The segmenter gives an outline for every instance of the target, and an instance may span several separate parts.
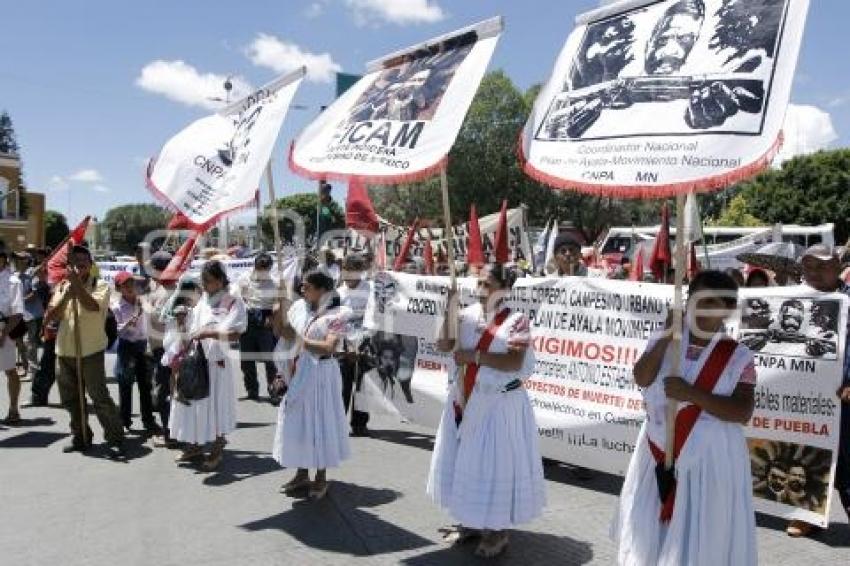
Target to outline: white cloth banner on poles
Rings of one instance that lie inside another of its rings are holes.
[[[502,19],[497,17],[392,54],[367,66],[367,74],[341,96],[298,136],[290,151],[290,167],[297,173],[308,178],[345,180],[354,177],[374,183],[391,184],[430,177],[443,166],[490,60],[503,27]]]
[[[290,104],[306,72],[303,68],[281,77],[212,115],[195,121],[168,141],[157,156],[148,164],[147,179],[148,187],[163,204],[187,217],[197,230],[208,228],[224,215],[246,207],[255,202],[259,185]]]
[[[663,327],[673,296],[673,286],[596,279],[568,278],[518,279],[510,304],[530,317],[536,369],[526,384],[537,422],[543,456],[615,474],[625,473],[645,415],[641,393],[633,381],[632,368],[653,332]],[[741,317],[729,322],[734,336],[754,350],[757,377],[755,414],[744,430],[749,448],[756,508],[766,513],[827,526],[840,430],[840,406],[835,394],[842,378],[848,302],[842,294],[823,294],[802,286],[741,291]],[[383,383],[398,384],[405,395],[393,394],[388,387],[388,398],[403,416],[423,425],[437,428],[449,383],[456,370],[450,356],[436,351],[433,340],[442,322],[448,278],[419,276],[384,272],[382,285],[375,285],[365,319],[376,330],[376,348],[394,352],[399,357],[396,375],[383,377]],[[462,305],[472,300],[473,279],[459,279]]]
[[[523,132],[521,148],[526,174],[552,186],[599,194],[640,198],[669,196],[689,190],[710,190],[723,188],[754,174],[769,164],[781,145],[781,133],[809,5],[809,0],[626,0],[579,17],[558,58],[552,76],[542,90]]]

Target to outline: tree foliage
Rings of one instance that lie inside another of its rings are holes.
[[[484,77],[449,157],[448,181],[453,224],[466,221],[471,203],[475,203],[480,216],[497,211],[503,199],[507,199],[510,207],[527,204],[530,224],[542,226],[551,218],[572,223],[590,242],[612,224],[653,223],[658,221],[660,203],[632,202],[586,195],[553,189],[531,179],[522,170],[516,155],[518,136],[534,104],[541,85],[532,86],[526,93],[520,92],[503,71],[495,71]],[[414,218],[440,220],[443,216],[440,184],[437,178],[420,183],[370,188],[370,195],[379,214],[391,222],[408,226]]]
[[[304,225],[305,237],[309,243],[314,239],[316,228],[316,219],[318,200],[318,195],[312,191],[288,196],[277,200],[281,239],[285,242],[299,244],[296,240],[296,225],[292,215],[299,217]],[[336,201],[332,201],[330,207],[330,224],[326,229],[340,229],[345,227],[345,218],[344,211]],[[273,241],[273,232],[271,222],[270,206],[266,205],[262,221],[262,229],[263,239],[272,246]]]
[[[11,119],[8,113],[4,111],[0,116],[0,153],[18,155],[19,149],[15,132]]]
[[[62,242],[68,235],[70,230],[65,216],[57,211],[51,210],[47,210],[44,215],[45,235],[45,242],[47,246],[54,248]]]
[[[707,223],[714,226],[741,227],[754,227],[765,226],[765,222],[754,216],[748,212],[748,204],[746,198],[743,194],[738,194],[731,199],[728,205],[717,218],[711,220]]]
[[[172,215],[162,207],[152,204],[129,204],[110,209],[104,217],[101,223],[109,237],[111,247],[115,251],[123,253],[132,253],[140,242],[144,241],[151,231],[165,229]]]
[[[844,242],[850,235],[850,149],[823,151],[810,155],[797,157],[784,163],[781,169],[770,170],[741,185],[740,191],[746,202],[746,211],[768,224],[782,223],[791,224],[814,225],[829,222],[835,223],[836,242]]]

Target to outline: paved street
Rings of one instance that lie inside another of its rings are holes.
[[[328,472],[332,483],[328,498],[317,503],[290,499],[278,493],[278,487],[290,477],[270,457],[276,412],[268,403],[239,402],[239,430],[230,437],[226,458],[218,472],[209,474],[174,464],[175,452],[153,447],[137,436],[129,437],[129,463],[110,462],[97,447],[88,455],[62,454],[61,449],[67,438],[67,418],[53,389],[50,408],[24,408],[25,426],[0,429],[0,545],[3,565],[173,565],[370,564],[404,564],[412,566],[478,563],[469,547],[450,549],[438,542],[437,529],[450,520],[427,501],[424,491],[433,436],[431,431],[385,419],[373,423],[374,439],[352,439],[353,457],[341,469]],[[612,564],[613,548],[606,535],[619,484],[618,478],[597,474],[588,480],[579,480],[571,469],[556,463],[546,465],[549,504],[543,517],[513,535],[511,547],[497,564]],[[758,517],[761,564],[838,564],[850,555],[850,529],[841,513],[834,509],[835,525],[815,540],[788,540],[780,520]],[[92,419],[96,441],[103,439],[97,423]],[[3,385],[0,406],[5,412],[7,395]],[[24,384],[23,399],[29,400],[29,382]],[[111,384],[113,398],[117,399],[117,387]]]

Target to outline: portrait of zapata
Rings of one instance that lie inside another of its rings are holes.
[[[414,402],[411,386],[415,361],[418,348],[418,340],[414,337],[391,334],[379,331],[373,336],[370,346],[370,366],[375,368],[380,381],[380,385],[384,395],[390,399],[394,399],[398,388],[408,404]]]
[[[822,300],[768,297],[770,298],[749,298],[744,301],[741,323],[740,341],[755,352],[787,356],[817,358],[827,360],[837,360],[838,344],[838,327],[840,303],[834,300]]]
[[[728,133],[759,133],[781,38],[787,0],[663,0],[589,24],[559,93],[554,98],[536,138],[544,140],[595,139],[602,135],[615,137],[638,133],[646,135],[672,135],[706,130]]]
[[[476,32],[470,32],[402,56],[386,64],[386,68],[380,72],[370,87],[366,89],[353,106],[348,119],[348,123],[378,120],[405,121],[432,120],[459,66],[466,58],[477,40]]]
[[[750,452],[754,496],[813,512],[823,514],[826,509],[832,453],[828,450],[805,445],[756,439],[749,439],[748,443]]]

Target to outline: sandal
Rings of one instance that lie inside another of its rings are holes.
[[[308,498],[315,500],[319,500],[325,497],[327,493],[328,489],[329,482],[325,481],[320,483],[316,482],[311,483],[308,492]]]
[[[302,477],[297,476],[280,487],[279,492],[288,495],[294,492],[304,489],[308,489],[310,487],[311,483],[309,476],[305,475]]]
[[[491,532],[485,534],[475,551],[475,555],[484,558],[493,558],[503,553],[508,545],[509,539],[508,534],[504,532]]]
[[[223,445],[216,445],[213,449],[209,455],[204,461],[202,465],[202,470],[209,472],[215,471],[221,463],[223,456]]]
[[[460,525],[451,525],[449,526],[440,528],[438,531],[442,536],[443,542],[453,545],[462,545],[482,536],[481,530],[467,528]]]
[[[21,417],[19,412],[9,412],[4,419],[0,420],[0,424],[10,426],[19,425],[22,421]]]
[[[203,450],[199,447],[192,447],[183,450],[174,460],[178,463],[185,463],[192,462],[197,460],[203,456]]]

